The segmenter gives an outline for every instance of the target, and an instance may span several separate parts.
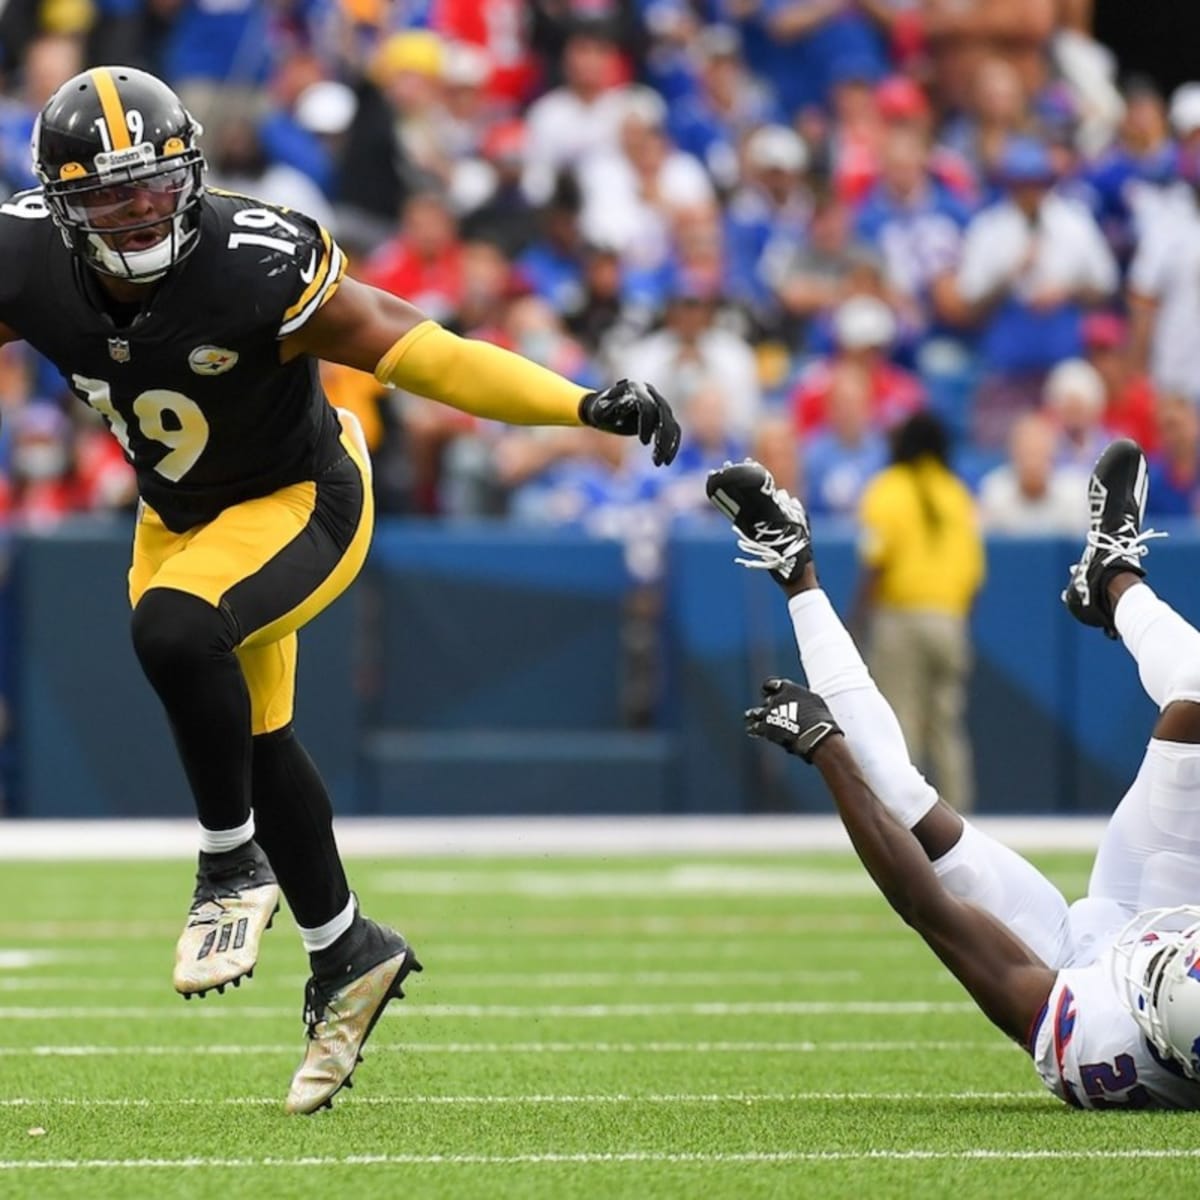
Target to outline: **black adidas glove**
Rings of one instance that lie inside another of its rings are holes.
[[[821,696],[807,688],[787,679],[770,678],[762,686],[765,704],[745,711],[745,728],[750,736],[763,738],[773,742],[810,763],[817,747],[829,736],[843,734]]]
[[[584,425],[622,436],[638,436],[643,445],[654,444],[653,461],[656,466],[667,465],[675,458],[681,439],[680,427],[668,403],[652,385],[622,379],[603,391],[587,393],[580,401],[579,416]]]

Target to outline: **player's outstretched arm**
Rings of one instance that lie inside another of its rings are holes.
[[[651,385],[625,380],[599,392],[590,392],[550,370],[502,348],[452,334],[401,299],[347,277],[326,304],[282,344],[284,361],[303,353],[370,372],[383,384],[396,386],[484,418],[525,425],[588,425],[614,434],[639,437],[643,444],[653,444],[653,459],[658,466],[672,462],[680,443],[680,428],[668,403]]]
[[[771,678],[763,686],[764,704],[745,713],[747,732],[772,741],[816,766],[833,796],[838,812],[860,859],[886,899],[908,925],[915,929],[996,1025],[1023,1044],[1051,989],[1056,975],[1024,943],[987,912],[951,894],[943,886],[918,839],[893,816],[866,783],[825,702],[817,694],[791,681]]]

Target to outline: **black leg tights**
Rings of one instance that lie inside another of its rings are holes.
[[[316,928],[328,922],[345,909],[351,895],[333,835],[331,802],[324,781],[289,725],[280,730],[253,738],[252,792],[257,841],[269,859],[297,923],[304,928]]]
[[[194,796],[201,825],[210,830],[233,829],[247,822],[253,804],[257,841],[269,859],[298,924],[309,929],[323,925],[345,909],[350,893],[332,832],[332,806],[323,780],[289,725],[273,733],[252,738],[250,696],[234,649],[240,639],[231,616],[190,593],[159,587],[148,591],[135,609],[132,621],[133,643],[142,667],[165,707]]]
[[[230,614],[189,593],[169,588],[151,588],[134,609],[131,626],[133,644],[143,670],[165,708],[193,795],[201,825],[210,830],[234,829],[246,822],[250,815],[251,757],[251,708],[248,690],[234,649],[240,639]]]

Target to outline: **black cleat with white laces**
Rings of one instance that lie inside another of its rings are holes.
[[[1070,580],[1061,597],[1071,615],[1084,624],[1101,628],[1110,639],[1119,637],[1114,622],[1114,608],[1108,593],[1109,581],[1117,574],[1128,571],[1144,578],[1145,572],[1139,561],[1148,551],[1147,541],[1167,535],[1154,530],[1142,530],[1148,483],[1146,459],[1140,447],[1131,439],[1120,439],[1110,444],[1099,456],[1089,481],[1090,526],[1082,556],[1070,569]]]
[[[776,581],[785,586],[798,581],[805,567],[812,560],[811,537],[807,515],[801,503],[776,485],[771,473],[758,462],[749,459],[737,464],[728,463],[709,474],[706,486],[707,497],[731,522],[739,534],[738,547],[750,557],[735,559],[738,563],[753,569],[767,569]]]

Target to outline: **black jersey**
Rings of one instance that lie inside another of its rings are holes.
[[[133,322],[119,326],[100,301],[99,283],[69,250],[49,216],[39,189],[0,204],[0,319],[54,363],[77,395],[104,416],[136,471],[140,495],[176,533],[210,520],[229,506],[314,477],[341,456],[336,418],[323,393],[315,360],[303,355],[281,365],[279,341],[304,325],[337,288],[345,268],[344,254],[325,230],[306,216],[250,198],[215,191],[204,194],[197,251],[167,274]]]

